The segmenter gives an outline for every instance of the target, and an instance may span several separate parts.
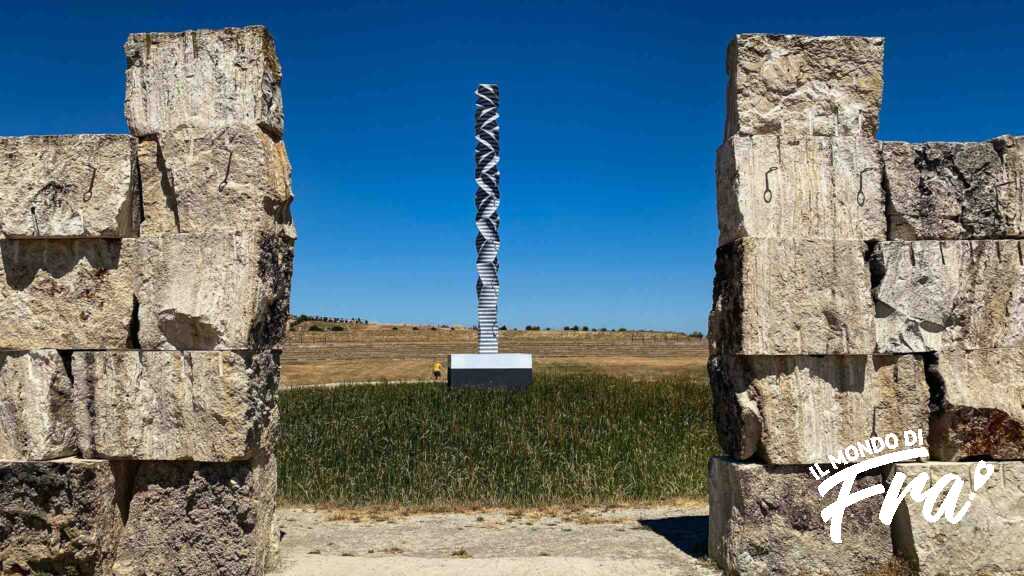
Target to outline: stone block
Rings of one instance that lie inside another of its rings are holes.
[[[745,238],[718,248],[713,305],[709,323],[709,337],[713,354],[772,355],[820,354],[871,354],[874,349],[874,332],[869,271],[864,258],[866,244],[858,241],[801,240]]]
[[[294,238],[295,234],[290,212],[292,198],[291,169],[283,142],[276,142],[256,127],[243,125],[225,128],[198,130],[187,126],[160,133],[154,154],[151,141],[143,141],[140,157],[146,220],[143,224],[143,236],[172,232],[199,233],[232,231],[253,229],[278,230]],[[150,207],[153,211],[154,221],[150,222]]]
[[[287,321],[294,245],[291,239],[278,233],[250,232],[181,234],[141,238],[133,242],[131,259],[135,272],[135,293],[139,303],[139,341],[143,350],[262,350],[278,346],[284,334]]]
[[[853,240],[886,239],[885,200],[881,185],[881,165],[878,143],[871,139],[857,136],[788,138],[775,134],[750,136],[734,136],[719,148],[717,173],[719,244],[726,244],[738,238],[747,237]]]
[[[1016,240],[977,240],[973,241],[902,241],[880,242],[873,248],[870,260],[876,314],[877,349],[881,353],[910,353],[960,349],[965,350],[1024,346],[1024,247]]]
[[[108,573],[122,528],[123,516],[117,499],[120,464],[110,462],[69,458],[46,462],[0,461],[0,574],[102,575]]]
[[[251,463],[142,462],[138,469],[128,517],[111,573],[115,576],[140,576],[174,574],[194,576],[263,576],[272,549],[276,483],[276,460],[264,457]]]
[[[780,134],[802,137],[859,135],[873,138],[877,131],[883,84],[883,63],[884,39],[866,37],[739,34],[729,46],[727,58],[727,69],[730,77],[727,98],[726,138],[733,135]]]
[[[174,33],[146,33],[130,35],[125,45],[127,59],[125,113],[131,133],[137,136],[151,136],[186,125],[196,128],[221,128],[236,125],[258,126],[276,139],[282,136],[284,119],[280,86],[281,70],[273,39],[263,26],[211,30],[196,30]]]
[[[879,499],[870,499],[853,505],[845,511],[842,529],[842,545],[830,541],[828,525],[821,518],[821,509],[830,502],[818,495],[816,481],[809,474],[806,466],[767,466],[760,464],[742,463],[722,458],[712,458],[710,464],[709,493],[709,555],[727,575],[772,576],[780,574],[855,575],[878,573],[889,564],[892,553],[890,530],[877,519]],[[868,475],[856,480],[854,491],[881,482],[880,475]]]
[[[922,515],[923,505],[908,497],[898,512],[892,524],[896,552],[903,557],[923,576],[1015,575],[1024,573],[1024,462],[1000,462],[991,464],[994,468],[993,476],[972,497],[974,462],[948,463],[930,462],[897,464],[896,471],[905,474],[909,482],[919,474],[927,473],[929,480],[926,488],[932,488],[944,475],[952,473],[963,479],[964,485],[960,492],[956,509],[961,510],[970,497],[970,508],[958,524],[951,524],[943,517],[930,524]],[[936,510],[949,493],[948,485],[932,510]]]
[[[794,465],[829,462],[829,457],[851,444],[889,433],[902,434],[904,430],[929,428],[929,392],[922,361],[918,356],[900,356],[723,356],[710,359],[709,369],[719,441],[726,453],[736,459],[748,460],[756,456],[759,462],[780,465]]]
[[[108,459],[220,462],[246,460],[272,448],[278,417],[276,397],[279,367],[277,353],[269,351],[255,354],[244,352],[87,351],[74,353],[72,359],[80,449],[84,456]]]
[[[13,137],[0,137],[0,238],[81,238],[92,237],[119,238],[137,236],[140,215],[135,174],[134,139],[124,135],[83,134],[83,135]]]
[[[978,458],[1006,460],[1024,460],[1024,347],[971,351],[955,350],[938,353],[928,368],[934,389],[932,424],[930,430],[931,457],[938,460],[955,461],[970,458]]]
[[[72,403],[72,384],[61,355],[55,350],[41,350],[18,352],[0,352],[0,460],[49,460],[75,455],[77,446]]]
[[[1024,202],[1021,198],[1020,181],[1015,181],[993,142],[911,144],[904,142],[886,142],[882,144],[886,180],[890,196],[887,213],[890,224],[890,238],[906,240],[933,239],[990,239],[1024,237]]]
[[[0,316],[5,324],[0,333],[0,349],[17,350],[50,349],[98,349],[127,347],[132,310],[132,276],[123,254],[121,241],[101,239],[78,239],[74,240],[0,240]]]

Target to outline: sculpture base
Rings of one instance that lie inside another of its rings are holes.
[[[532,382],[532,354],[505,354],[453,354],[449,356],[448,384],[450,388],[502,389],[525,392]]]

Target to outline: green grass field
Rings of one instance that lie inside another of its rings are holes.
[[[281,392],[282,437],[276,451],[279,461],[279,492],[284,502],[348,507],[377,506],[440,509],[474,507],[520,507],[597,505],[705,497],[707,461],[717,450],[711,415],[710,394],[702,370],[648,383],[593,374],[538,373],[533,387],[525,394],[484,391],[448,391],[443,385],[430,383],[287,390]]]

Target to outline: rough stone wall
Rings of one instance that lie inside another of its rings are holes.
[[[131,135],[84,135],[0,138],[0,435],[0,574],[262,576],[277,540],[273,527],[276,463],[272,453],[278,422],[279,345],[287,322],[295,231],[291,218],[291,168],[284,148],[280,66],[270,34],[262,27],[131,35],[124,48],[127,59],[125,112]]]
[[[892,562],[924,574],[1024,573],[1024,524],[1019,510],[1024,482],[1024,384],[1024,139],[1004,135],[987,142],[911,144],[876,140],[882,91],[883,38],[739,35],[728,49],[729,80],[725,140],[719,149],[716,178],[720,235],[709,333],[712,353],[709,366],[718,434],[725,457],[712,460],[710,554],[727,574],[866,574],[891,569]],[[832,544],[819,511],[833,500],[820,498],[808,468],[849,445],[885,433],[924,429],[931,462],[900,465],[898,470],[969,471],[971,459],[999,460],[998,481],[979,497],[967,524],[925,523],[914,506],[902,508],[891,528],[877,520],[881,497],[847,510],[844,544]]]

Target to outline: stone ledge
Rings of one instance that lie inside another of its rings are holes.
[[[0,137],[0,238],[115,238],[138,236],[140,212],[135,164],[135,140],[128,135],[83,134],[54,136]]]
[[[247,460],[273,447],[278,422],[277,391],[279,364],[277,353],[271,351],[256,354],[235,352],[125,352],[75,352],[72,357],[75,394],[75,411],[80,450],[87,457],[114,459],[219,462]]]

